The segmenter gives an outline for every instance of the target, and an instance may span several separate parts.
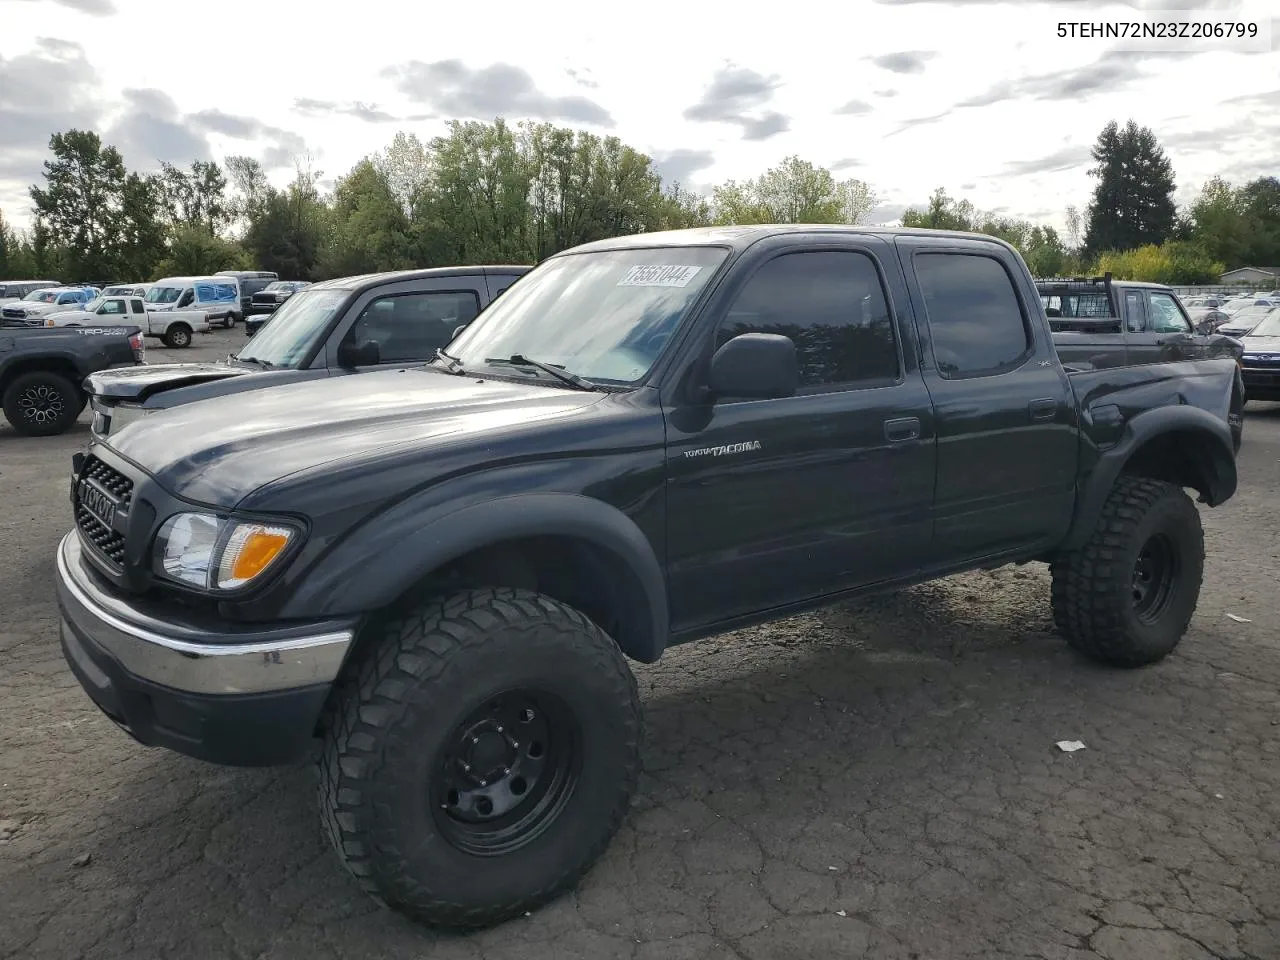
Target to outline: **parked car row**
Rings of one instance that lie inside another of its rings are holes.
[[[67,310],[78,309],[101,292],[95,287],[76,287],[54,286],[30,289],[19,298],[8,300],[0,306],[0,318],[38,324],[45,317]]]

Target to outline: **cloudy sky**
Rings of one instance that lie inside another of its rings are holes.
[[[869,183],[882,201],[872,219],[887,222],[940,186],[987,209],[1061,225],[1065,206],[1088,202],[1088,148],[1106,121],[1132,118],[1155,129],[1173,160],[1182,200],[1215,173],[1237,181],[1280,173],[1280,20],[1268,51],[1124,51],[1105,39],[1059,39],[1058,22],[1133,20],[1144,8],[1218,9],[1214,15],[1256,20],[1275,3],[1169,0],[819,0],[767,8],[767,17],[742,4],[726,17],[723,5],[654,0],[636,7],[561,0],[440,5],[393,0],[298,5],[257,0],[179,3],[174,0],[0,0],[0,210],[18,227],[28,223],[27,186],[39,178],[50,133],[71,127],[94,128],[138,169],[244,152],[259,157],[283,184],[302,150],[329,179],[383,146],[401,129],[430,138],[451,118],[534,118],[617,136],[654,156],[664,173],[700,190],[728,178],[749,178],[792,153]]]

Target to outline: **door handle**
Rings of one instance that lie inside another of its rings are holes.
[[[1029,406],[1030,417],[1034,421],[1045,421],[1054,419],[1058,411],[1059,401],[1052,398],[1032,400]]]
[[[901,442],[920,438],[920,422],[917,417],[888,420],[884,422],[884,430],[886,439],[890,442]]]

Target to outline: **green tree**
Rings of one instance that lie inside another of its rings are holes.
[[[386,270],[406,269],[415,265],[414,236],[409,218],[394,193],[386,174],[374,161],[366,159],[359,163],[335,185],[332,202],[331,229],[317,262],[317,275],[325,277],[340,277]]]
[[[677,182],[663,188],[655,203],[647,230],[662,230],[683,229],[706,226],[712,223],[711,207],[706,197],[694,192],[686,190]]]
[[[1152,244],[1160,245],[1174,233],[1176,219],[1176,207],[1173,200],[1175,185],[1172,166],[1152,131],[1130,119],[1123,129],[1114,121],[1107,124],[1099,135],[1091,153],[1097,165],[1089,171],[1098,181],[1086,214],[1087,226],[1084,241],[1085,251],[1126,250]]]
[[[180,225],[176,230],[169,246],[168,255],[153,268],[151,279],[157,279],[168,276],[193,276],[206,275],[229,269],[253,269],[252,258],[240,245],[211,233],[203,224]]]
[[[865,183],[855,180],[837,181],[830,171],[795,156],[790,156],[755,179],[747,182],[730,181],[715,189],[712,202],[716,222],[723,224],[782,223],[856,223],[862,220],[875,204],[875,195]]]
[[[284,191],[270,190],[262,200],[259,214],[250,224],[243,243],[261,268],[278,272],[283,278],[309,280],[318,279],[317,266],[329,224],[329,211],[316,186],[321,175],[301,162],[294,179]]]
[[[46,262],[51,238],[57,238],[65,251],[64,269],[79,277],[96,278],[114,276],[121,264],[116,237],[127,175],[121,155],[114,147],[104,146],[96,132],[73,130],[52,134],[49,145],[54,158],[44,162],[45,188],[33,186],[29,190],[40,231],[40,258]]]
[[[1049,226],[1034,226],[1026,237],[1025,244],[1020,249],[1029,268],[1033,275],[1039,277],[1049,277],[1062,276],[1066,271],[1070,258],[1066,247],[1054,228]]]
[[[234,195],[227,203],[229,219],[239,221],[247,226],[262,216],[273,190],[259,161],[247,156],[234,155],[225,158],[227,173],[234,188]]]
[[[9,226],[4,217],[3,210],[0,210],[0,279],[18,279],[15,269],[15,263],[19,254],[19,240],[14,230]]]
[[[156,177],[128,173],[121,191],[121,210],[115,237],[119,270],[122,279],[137,280],[152,276],[159,260],[166,255],[167,233],[161,211],[161,185]]]
[[[530,238],[532,173],[527,155],[521,149],[516,130],[499,118],[493,123],[450,121],[448,135],[432,139],[433,174],[414,211],[427,262],[445,264],[492,262],[520,263],[529,261],[533,245]]]
[[[1243,254],[1243,261],[1240,265],[1273,266],[1280,265],[1280,180],[1275,177],[1262,177],[1250,182],[1241,188],[1239,196],[1251,237],[1250,243]]]
[[[428,147],[414,134],[401,131],[396,133],[390,145],[372,159],[373,166],[385,180],[392,195],[406,216],[411,216],[416,199],[429,185],[432,173],[432,156]]]
[[[1161,245],[1151,244],[1125,251],[1105,252],[1099,256],[1095,268],[1099,274],[1109,272],[1117,279],[1146,281],[1167,284],[1188,285],[1214,283],[1225,268],[1221,262],[1214,262],[1196,243],[1183,241],[1169,241]]]
[[[904,212],[901,218],[903,227],[961,231],[972,231],[976,230],[980,216],[970,201],[951,198],[942,187],[938,187],[931,196],[927,207],[921,211],[911,207]]]
[[[1205,184],[1199,196],[1188,211],[1189,234],[1211,258],[1235,266],[1242,265],[1251,241],[1250,225],[1246,217],[1245,206],[1241,193],[1220,177],[1214,177]]]
[[[194,160],[188,172],[162,161],[158,182],[160,187],[159,196],[171,224],[203,227],[208,233],[215,234],[231,220],[231,212],[226,196],[227,180],[217,163]]]

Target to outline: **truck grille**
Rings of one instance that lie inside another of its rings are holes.
[[[25,311],[21,308],[4,308],[0,311],[0,315],[7,319],[18,319],[20,320],[25,318]]]
[[[75,521],[82,538],[117,570],[123,570],[125,537],[105,524],[78,498],[75,507]],[[114,496],[118,502],[117,510],[127,509],[132,500],[133,482],[126,476],[95,457],[90,456],[79,474],[80,481],[91,479]]]
[[[277,302],[275,294],[266,294],[260,293],[253,295],[250,302],[255,305],[263,306],[264,305],[275,306]]]

